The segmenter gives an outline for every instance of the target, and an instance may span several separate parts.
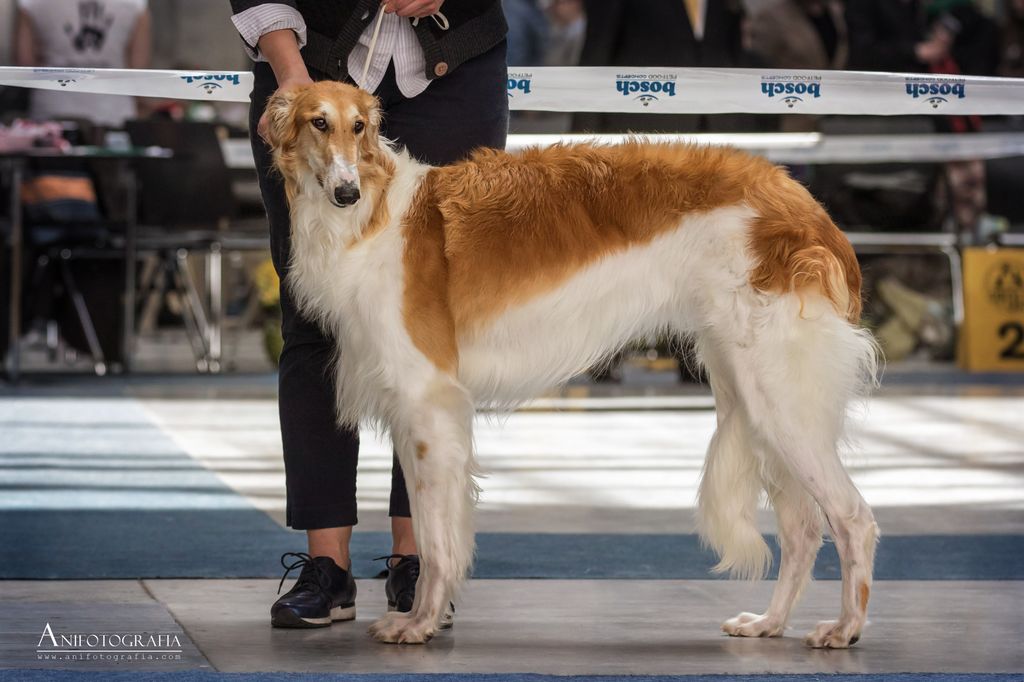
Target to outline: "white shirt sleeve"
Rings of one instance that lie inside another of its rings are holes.
[[[247,54],[255,61],[266,61],[258,51],[257,44],[260,37],[269,32],[277,30],[290,29],[294,31],[298,42],[299,50],[306,45],[306,26],[301,15],[294,7],[281,3],[266,3],[248,9],[242,12],[232,15],[232,21],[244,41]]]

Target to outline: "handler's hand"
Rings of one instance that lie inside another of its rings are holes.
[[[281,92],[313,83],[312,79],[307,75],[297,75],[280,83],[276,92]],[[257,128],[257,133],[263,141],[269,144],[268,113],[264,111],[259,120]]]
[[[385,0],[385,13],[394,13],[399,16],[421,18],[427,17],[438,12],[444,0]]]

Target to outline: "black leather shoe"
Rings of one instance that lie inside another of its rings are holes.
[[[328,626],[335,621],[348,621],[356,618],[355,603],[356,585],[351,573],[341,568],[329,557],[312,557],[305,553],[287,553],[281,556],[282,566],[286,569],[279,585],[279,593],[284,581],[292,570],[301,567],[301,572],[293,588],[274,603],[271,609],[271,622],[274,627],[297,628],[311,628]],[[298,559],[290,564],[285,561],[290,557]]]
[[[389,611],[408,612],[412,610],[415,597],[416,586],[420,571],[420,563],[418,555],[406,555],[395,554],[378,558],[378,560],[388,560],[387,577],[385,588]],[[442,617],[439,625],[440,629],[448,629],[453,626],[454,616],[454,605],[450,602]]]

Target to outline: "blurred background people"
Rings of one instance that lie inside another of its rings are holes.
[[[970,0],[857,0],[847,3],[846,16],[850,39],[849,69],[993,75],[998,62],[997,25]]]
[[[793,69],[845,69],[848,57],[849,43],[843,4],[838,0],[753,0],[748,4],[749,14],[748,24],[749,48],[767,67]]]
[[[1000,42],[1000,60],[998,70],[998,76],[1024,78],[1024,0],[1008,0],[1005,17],[1000,28],[1001,37]]]
[[[954,69],[961,74],[994,76],[999,64],[999,31],[997,23],[983,12],[974,0],[930,0],[927,11],[928,20],[933,31],[939,26],[945,27],[953,36],[949,59],[950,64],[940,64],[939,68]]]
[[[585,16],[582,0],[502,0],[502,6],[509,26],[508,43],[508,66],[565,66],[578,64],[584,36]]]
[[[151,22],[146,0],[17,0],[14,52],[17,65],[26,66],[120,68],[147,68],[150,63],[151,41]],[[137,114],[134,98],[59,91],[36,90],[31,93],[30,115],[35,119],[84,118],[103,126],[118,127]]]
[[[924,0],[858,0],[847,4],[846,17],[850,38],[850,51],[849,68],[859,70],[883,70],[909,72],[928,71],[931,64],[937,64],[948,57],[952,46],[953,36],[946,28],[939,28],[929,33]]]
[[[586,19],[582,0],[550,0],[546,12],[550,25],[549,40],[545,57],[545,64],[551,66],[578,65],[585,35]]]
[[[549,33],[549,22],[537,0],[502,0],[502,6],[508,25],[508,46],[507,61],[509,66],[537,66],[544,65]]]

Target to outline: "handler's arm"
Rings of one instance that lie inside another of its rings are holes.
[[[258,44],[259,50],[271,67],[275,75],[279,88],[291,87],[312,82],[301,56],[295,34],[291,29],[285,29],[268,32],[260,37]]]
[[[295,33],[290,29],[267,32],[259,38],[257,46],[261,54],[270,65],[275,75],[279,90],[287,89],[311,83],[312,80],[302,59]],[[267,128],[267,115],[265,111],[260,119],[257,131],[262,138],[266,140]]]

